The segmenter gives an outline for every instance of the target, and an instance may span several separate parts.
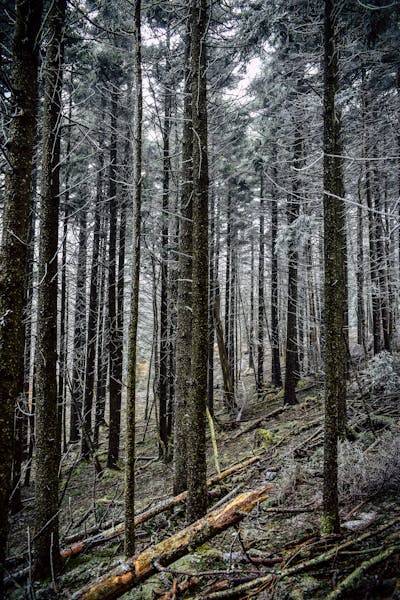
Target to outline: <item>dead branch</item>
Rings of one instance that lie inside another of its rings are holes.
[[[197,547],[242,519],[243,515],[248,513],[259,503],[268,498],[267,492],[272,486],[267,486],[257,490],[241,494],[220,510],[212,513],[193,523],[173,536],[148,549],[136,556],[126,560],[112,571],[104,576],[93,584],[89,585],[75,593],[72,597],[73,600],[102,600],[118,598],[124,593],[145,580],[157,572],[156,563],[164,567],[171,564]]]
[[[400,516],[380,526],[377,530],[364,533],[356,538],[352,538],[341,544],[337,545],[325,552],[313,558],[288,568],[273,572],[263,576],[255,578],[253,580],[231,589],[205,595],[207,596],[198,595],[197,598],[207,598],[211,600],[216,600],[229,599],[241,597],[242,593],[258,588],[262,589],[270,583],[278,576],[279,578],[290,577],[313,568],[330,560],[336,557],[338,553],[353,545],[357,544],[374,535],[378,535],[388,529],[399,523],[400,523]],[[365,571],[384,560],[393,554],[400,551],[400,545],[394,545],[389,548],[379,555],[365,562],[341,583],[346,586],[343,592],[349,589],[353,582],[361,578]],[[333,592],[327,599],[332,600],[342,597],[341,595],[335,596]],[[348,578],[352,581],[347,582]],[[336,589],[338,590],[341,584]],[[389,552],[388,556],[385,554]]]
[[[400,552],[400,545],[397,544],[386,549],[382,552],[363,562],[351,573],[328,595],[327,600],[337,600],[345,596],[349,598],[349,593],[354,590],[359,581],[364,577],[366,572],[391,557],[392,555]]]
[[[74,544],[62,550],[61,555],[64,559],[73,556],[75,556],[90,549],[111,541],[123,534],[125,530],[124,523],[116,525],[93,536],[85,539],[76,541]],[[184,501],[187,497],[187,490],[178,495],[164,500],[155,506],[138,515],[135,519],[135,527],[149,520]],[[210,478],[207,483],[209,487],[219,483],[231,475],[245,469],[260,460],[261,454],[248,459],[243,462],[233,466]]]

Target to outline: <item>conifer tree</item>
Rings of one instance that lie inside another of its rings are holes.
[[[22,380],[21,368],[24,345],[24,303],[29,221],[29,209],[32,190],[32,172],[36,123],[39,43],[42,13],[42,2],[38,0],[17,0],[15,4],[16,16],[12,50],[12,88],[13,116],[8,133],[7,153],[7,170],[5,175],[4,194],[3,228],[0,258],[0,401],[1,405],[0,418],[0,564],[4,565],[8,533],[8,504],[10,495],[15,404]],[[0,595],[2,595],[3,569],[0,569]]]
[[[57,304],[58,282],[57,276],[58,266],[57,258],[58,244],[60,146],[61,132],[62,102],[63,52],[66,0],[55,0],[51,6],[48,22],[44,101],[40,225],[38,314],[36,426],[35,528],[36,534],[34,541],[34,574],[35,578],[51,576],[58,567],[60,560],[59,548],[58,485],[60,454],[60,443],[58,430],[57,361]]]

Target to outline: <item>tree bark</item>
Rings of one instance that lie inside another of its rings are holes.
[[[275,184],[278,177],[277,168],[275,164],[273,167],[273,182],[271,204],[271,346],[271,357],[272,385],[278,387],[282,387],[282,382],[280,360],[279,327],[278,312],[278,258],[276,250],[276,240],[278,228],[278,201]],[[276,151],[274,151],[273,156],[275,161],[277,160]]]
[[[297,322],[298,272],[298,251],[295,243],[292,239],[289,244],[288,253],[288,271],[287,294],[287,317],[286,340],[285,376],[284,391],[284,405],[295,405],[297,401],[295,389],[299,378],[298,326]],[[292,184],[293,194],[289,203],[288,210],[288,223],[289,227],[297,218],[299,213],[299,202],[297,197],[299,186],[296,173]],[[295,168],[299,168],[302,156],[303,148],[302,150],[303,143],[302,134],[298,129],[298,123],[295,132],[293,159]]]
[[[260,193],[259,216],[259,251],[258,274],[258,311],[257,358],[257,393],[259,398],[262,398],[264,381],[264,320],[265,316],[264,297],[264,255],[265,251],[264,228],[264,178],[262,172],[260,175]]]
[[[163,175],[162,208],[161,257],[160,324],[160,355],[158,389],[159,413],[159,456],[164,460],[168,459],[169,436],[168,429],[169,383],[168,371],[171,346],[169,335],[169,242],[170,235],[169,228],[170,149],[171,111],[171,100],[169,76],[170,69],[169,52],[169,25],[167,31],[167,56],[165,74],[166,80],[164,94],[164,119],[162,135],[163,139]]]
[[[31,186],[36,121],[38,60],[39,47],[38,38],[41,22],[42,4],[40,0],[19,0],[15,3],[16,13],[15,30],[12,51],[12,70],[14,113],[8,134],[7,155],[9,167],[6,172],[4,190],[3,232],[0,260],[0,398],[1,407],[0,416],[0,454],[1,458],[0,477],[0,564],[4,564],[6,552],[8,532],[8,505],[10,493],[14,426],[14,412],[24,344],[23,325],[24,292],[25,284],[29,214],[29,205],[32,191]],[[2,592],[3,570],[0,570],[0,595]]]
[[[107,463],[107,467],[116,468],[119,456],[120,420],[121,398],[121,385],[117,380],[118,344],[116,304],[117,297],[116,268],[117,270],[116,260],[117,254],[116,250],[117,236],[117,130],[118,98],[117,91],[113,88],[111,92],[111,127],[109,181],[109,213],[110,219],[108,257],[108,304],[109,348],[109,376],[108,380],[109,386],[109,433]]]
[[[346,295],[345,266],[344,260],[345,252],[345,222],[342,196],[343,184],[339,177],[340,169],[338,165],[340,154],[338,147],[339,138],[336,126],[337,117],[335,99],[338,88],[338,71],[335,29],[339,3],[334,0],[325,0],[324,27],[324,254],[325,276],[324,280],[325,310],[325,420],[324,455],[323,512],[321,530],[324,534],[339,532],[340,526],[338,507],[337,467],[338,415],[346,372],[347,356],[344,346],[344,336]]]
[[[94,225],[92,255],[92,261],[90,281],[87,332],[86,360],[85,373],[84,396],[82,425],[87,435],[82,435],[81,444],[81,448],[82,458],[88,459],[90,455],[90,450],[87,437],[92,435],[92,421],[95,369],[96,341],[97,343],[96,329],[99,304],[99,262],[101,230],[101,209],[103,198],[103,176],[104,158],[102,149],[98,153],[96,192],[96,202],[94,212]],[[103,134],[100,130],[99,139],[99,148],[103,147]]]
[[[130,322],[127,385],[126,434],[125,499],[125,554],[130,555],[134,554],[135,544],[135,424],[136,381],[137,339],[139,299],[141,225],[142,171],[142,119],[143,105],[141,51],[141,0],[135,0],[134,7],[135,44],[134,79],[135,86],[134,129],[134,202],[135,208],[133,248],[134,246],[133,268],[131,312]]]
[[[33,546],[33,573],[35,578],[52,577],[59,567],[58,486],[60,451],[58,427],[57,364],[57,325],[58,263],[57,258],[58,244],[59,194],[59,176],[62,103],[63,44],[66,0],[55,0],[50,8],[49,17],[49,39],[46,56],[43,125],[42,170],[39,259],[38,324],[36,419],[35,536]]]
[[[193,319],[192,342],[192,388],[189,395],[188,406],[188,418],[190,425],[187,434],[187,474],[188,490],[187,517],[190,522],[205,514],[207,507],[206,480],[206,412],[207,390],[208,334],[208,271],[205,267],[208,263],[208,165],[207,142],[207,114],[206,51],[205,40],[207,29],[207,0],[192,0],[191,17],[192,21],[191,54],[193,151],[193,269],[192,280]]]
[[[173,485],[174,494],[178,494],[187,488],[187,473],[186,469],[187,453],[186,445],[188,428],[187,409],[187,399],[191,384],[192,309],[192,241],[193,225],[192,221],[193,205],[193,188],[192,149],[193,141],[190,61],[191,33],[190,19],[188,16],[185,46],[185,61],[184,117],[182,151],[182,180],[180,206],[179,244],[179,265],[177,305],[176,362],[176,382],[175,405],[174,434]]]

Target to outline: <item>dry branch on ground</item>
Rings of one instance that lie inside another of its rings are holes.
[[[171,564],[205,542],[239,521],[259,503],[268,498],[267,492],[272,486],[267,486],[260,489],[241,494],[220,510],[211,513],[193,523],[173,536],[146,550],[135,557],[127,559],[112,571],[95,582],[78,591],[72,596],[73,600],[103,600],[117,598],[127,591],[156,573],[158,565],[165,567]]]

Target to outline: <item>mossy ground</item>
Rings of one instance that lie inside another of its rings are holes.
[[[231,528],[171,566],[168,572],[157,575],[140,587],[126,594],[126,598],[145,600],[159,598],[191,574],[201,573],[199,587],[176,597],[188,598],[201,593],[205,597],[217,589],[223,581],[232,580],[236,585],[245,579],[290,566],[319,553],[337,543],[338,539],[321,540],[319,536],[321,522],[322,412],[322,391],[310,381],[302,381],[298,393],[299,404],[262,423],[256,421],[283,405],[279,390],[266,387],[264,399],[260,402],[251,391],[251,375],[245,381],[249,391],[242,423],[232,422],[223,411],[221,397],[216,400],[216,435],[221,469],[244,460],[254,454],[263,453],[262,461],[225,481],[211,502],[215,502],[238,485],[238,492],[271,483],[270,498],[248,516],[235,528]],[[120,469],[104,471],[102,477],[97,477],[92,464],[78,461],[78,446],[70,448],[63,462],[63,478],[61,487],[66,486],[60,517],[62,539],[78,531],[83,532],[96,524],[122,520],[124,477],[122,448]],[[287,579],[274,578],[270,586],[254,594],[254,598],[297,599],[322,599],[363,559],[356,553],[339,557],[334,561]],[[158,461],[158,440],[153,419],[143,440],[144,426],[139,412],[138,431],[137,491],[137,512],[172,494],[172,465]],[[110,569],[123,559],[123,543],[119,540],[67,561],[57,581],[57,597],[64,598]],[[185,508],[181,505],[143,524],[137,530],[137,548],[138,552],[184,527]],[[388,598],[388,588],[394,595],[400,575],[398,555],[390,563],[381,565],[379,571],[367,575],[351,598]],[[11,520],[10,556],[20,556],[27,551],[28,530],[32,533],[33,519],[33,487],[24,490],[24,510]],[[377,512],[377,520],[372,529],[386,519],[400,514],[399,498],[394,494],[367,499],[359,510]],[[366,425],[359,425],[365,415],[360,407],[353,405],[349,411],[360,441],[367,446],[376,440]],[[356,502],[353,498],[343,498],[341,502],[342,521],[352,510],[357,516]],[[386,538],[372,536],[368,544],[350,548],[355,551],[382,547]],[[36,599],[50,597],[49,582],[35,586]],[[25,587],[9,589],[9,598],[25,598]],[[99,457],[105,463],[105,442],[107,430],[103,428]],[[381,427],[389,426],[400,418],[392,413]],[[210,442],[209,461],[210,475],[214,467]],[[399,528],[389,534],[399,541]],[[303,509],[305,512],[284,512],[288,509]],[[241,434],[255,421],[255,428]]]

